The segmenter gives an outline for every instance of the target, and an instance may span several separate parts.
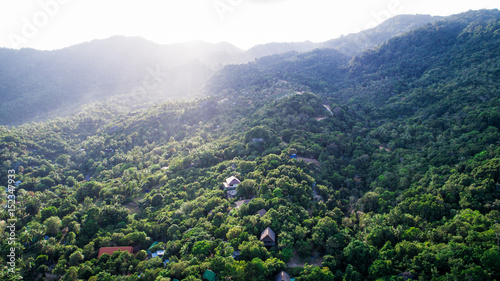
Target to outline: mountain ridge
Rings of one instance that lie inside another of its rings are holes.
[[[139,37],[116,36],[111,38],[95,40],[53,51],[38,51],[31,49],[14,50],[0,49],[0,60],[5,74],[0,76],[0,97],[8,102],[0,104],[0,123],[6,125],[17,125],[27,122],[44,120],[73,113],[86,104],[104,101],[114,96],[123,96],[131,108],[143,107],[165,99],[197,95],[212,75],[220,70],[224,65],[245,63],[259,57],[291,51],[305,52],[326,45],[307,42],[301,43],[272,43],[255,47],[245,52],[228,43],[215,44],[198,41],[165,45],[160,45]],[[410,19],[399,27],[387,32],[396,35],[410,25]],[[373,35],[375,39],[369,39],[370,43],[365,43],[364,47],[372,47],[379,43],[382,37]],[[421,24],[424,20],[422,16],[415,16],[415,25]],[[366,31],[355,40],[361,40],[371,31]],[[339,48],[351,44],[343,40]],[[23,111],[22,115],[13,116],[16,111]],[[380,29],[372,29],[380,35]],[[334,46],[331,40],[327,45]],[[358,46],[350,49],[360,50]]]

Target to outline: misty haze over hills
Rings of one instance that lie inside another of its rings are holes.
[[[0,98],[10,101],[0,106],[0,124],[10,125],[67,115],[77,111],[81,106],[119,96],[114,102],[128,109],[143,107],[166,98],[191,96],[196,95],[213,74],[227,64],[244,63],[260,57],[289,52],[305,52],[320,48],[331,48],[352,56],[379,45],[390,38],[427,23],[434,22],[440,18],[423,15],[402,15],[390,19],[372,29],[321,43],[302,42],[296,43],[272,43],[256,46],[246,51],[240,49],[228,43],[213,44],[200,41],[196,41],[166,45],[160,45],[138,37],[130,37],[116,36],[108,39],[92,41],[53,51],[41,51],[30,49],[13,50],[9,49],[0,49]],[[20,116],[15,112],[24,112]]]

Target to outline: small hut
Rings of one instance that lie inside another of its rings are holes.
[[[267,246],[274,246],[276,241],[276,236],[273,230],[269,227],[267,227],[261,234],[260,241],[264,242],[264,245]]]

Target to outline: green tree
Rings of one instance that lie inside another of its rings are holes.
[[[492,277],[496,280],[500,279],[500,254],[499,249],[498,247],[494,247],[484,252],[481,258],[481,263],[485,269],[492,273]]]
[[[312,229],[312,240],[314,244],[320,247],[325,248],[327,239],[333,236],[339,232],[338,227],[336,223],[333,219],[329,217],[325,217],[325,218],[320,219],[316,225]]]
[[[256,240],[256,238],[254,238],[249,241],[244,241],[240,244],[241,258],[246,260],[249,261],[255,258],[258,258],[262,260],[266,260],[270,255],[266,248],[265,247],[263,242]]]
[[[72,266],[67,270],[65,275],[63,276],[62,280],[65,281],[73,281],[78,279],[78,269],[76,267]]]
[[[91,267],[89,265],[85,265],[81,267],[80,267],[78,271],[78,278],[82,279],[87,280],[93,275],[93,271]]]
[[[57,208],[53,206],[50,206],[43,209],[42,208],[41,215],[41,220],[42,222],[49,218],[49,217],[56,216],[57,216]]]
[[[240,197],[247,198],[251,196],[256,194],[257,190],[257,183],[255,180],[251,179],[244,179],[236,188],[237,192],[237,196]]]
[[[345,260],[347,264],[355,265],[355,268],[363,275],[368,275],[368,269],[371,265],[377,254],[376,249],[372,246],[364,243],[358,240],[352,240],[343,251],[343,255]]]
[[[200,255],[204,257],[208,257],[212,249],[210,243],[207,241],[196,241],[193,247],[192,253],[195,255]]]
[[[48,256],[46,255],[39,255],[36,259],[35,261],[37,265],[41,265],[47,262],[48,260]]]
[[[140,260],[141,261],[145,260],[147,257],[147,252],[144,250],[140,250],[136,255],[136,259]]]
[[[84,256],[81,251],[76,251],[70,255],[69,258],[69,264],[72,265],[77,265],[81,263],[84,259]]]
[[[45,224],[47,234],[55,235],[59,233],[62,223],[61,219],[60,218],[56,216],[51,216],[53,217],[50,217],[44,221],[44,226]]]
[[[261,259],[257,258],[253,258],[250,262],[246,263],[245,269],[244,267],[245,280],[256,281],[265,281],[268,274],[268,271],[266,267],[264,262]]]
[[[163,200],[164,196],[160,194],[156,194],[152,199],[151,201],[151,205],[156,207],[161,205]]]
[[[296,278],[297,281],[325,281],[334,280],[335,278],[332,272],[326,267],[321,268],[317,266],[306,265],[300,277]]]
[[[93,258],[96,257],[96,253],[94,245],[94,242],[89,242],[88,244],[83,247],[83,251],[82,253],[85,257],[89,258]]]
[[[370,277],[371,276],[378,278],[393,275],[393,268],[392,261],[388,260],[377,260],[373,262],[373,263],[369,268]]]
[[[357,271],[355,267],[350,264],[348,264],[348,265],[345,272],[343,276],[343,281],[360,281],[364,280],[364,279],[361,274]]]

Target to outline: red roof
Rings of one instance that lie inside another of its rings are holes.
[[[126,251],[132,254],[133,254],[133,247],[127,246],[123,246],[125,247],[104,247],[99,249],[98,259],[102,254],[106,253],[110,255],[117,251]]]

